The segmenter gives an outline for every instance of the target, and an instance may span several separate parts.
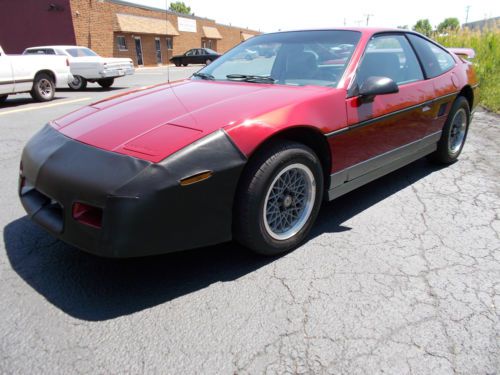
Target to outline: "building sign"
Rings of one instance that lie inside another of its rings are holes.
[[[196,19],[190,19],[186,18],[178,17],[178,30],[181,31],[188,32],[192,32],[196,33],[197,31]]]

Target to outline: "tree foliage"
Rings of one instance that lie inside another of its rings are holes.
[[[416,24],[414,25],[412,29],[424,35],[429,36],[431,35],[433,30],[431,25],[428,19],[420,19],[422,20],[418,20]]]
[[[438,25],[437,30],[440,33],[444,33],[458,30],[460,27],[460,23],[458,19],[454,17],[449,17],[451,18],[447,18]]]
[[[191,15],[191,8],[181,1],[178,1],[170,3],[169,10],[175,12],[183,14]]]

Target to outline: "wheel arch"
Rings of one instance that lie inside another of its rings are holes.
[[[271,135],[258,145],[248,157],[248,162],[265,148],[274,142],[281,140],[288,140],[303,144],[313,150],[316,154],[321,162],[325,184],[325,189],[328,189],[327,185],[330,181],[329,176],[331,172],[331,166],[332,164],[330,146],[329,145],[326,136],[313,126],[302,125],[292,127],[283,129],[276,132]]]
[[[458,95],[458,96],[462,96],[466,98],[468,102],[470,111],[472,111],[474,104],[474,93],[470,85],[465,85],[461,90]]]
[[[56,76],[54,72],[49,69],[42,69],[38,71],[37,71],[34,76],[34,81],[36,80],[37,76],[39,76],[41,74],[47,74],[53,81],[54,85],[57,85]]]

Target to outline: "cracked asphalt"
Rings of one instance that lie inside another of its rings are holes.
[[[0,243],[0,373],[43,374],[93,373],[232,374],[286,373],[365,374],[494,374],[500,373],[500,117],[484,111],[477,111],[460,161],[442,169],[422,159],[324,206],[308,242],[295,251],[279,258],[257,257],[233,243],[152,258],[125,260],[107,260],[88,255],[58,241],[27,220],[16,194],[19,157],[25,141],[48,120],[86,103],[78,103],[1,115],[4,111],[35,106],[21,97],[8,102],[7,108],[0,108],[0,225],[3,239]],[[153,83],[163,77],[150,72],[124,81],[130,87]],[[111,93],[93,90],[81,93],[61,92],[65,98],[100,97]]]

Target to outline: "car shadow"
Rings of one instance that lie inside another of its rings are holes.
[[[74,90],[70,88],[61,88],[56,90],[59,92],[67,92],[76,93],[95,92],[111,92],[126,89],[130,87],[113,86],[109,88],[103,88],[99,86],[86,86],[88,87],[82,90]]]
[[[183,252],[152,257],[120,260],[100,258],[80,251],[53,238],[24,216],[8,224],[3,230],[6,252],[11,265],[18,275],[51,303],[72,317],[90,321],[102,321],[137,312],[197,291],[217,282],[232,281],[250,273],[272,262],[278,258],[256,256],[235,243],[229,243]],[[423,160],[412,164],[325,205],[311,234],[310,239],[325,233],[340,232],[351,229],[341,224],[364,210],[439,169]]]
[[[12,95],[12,97],[10,97],[4,102],[0,104],[0,110],[8,108],[14,108],[22,105],[35,104],[46,104],[56,102],[60,100],[67,99],[67,97],[63,96],[57,96],[57,92],[56,92],[55,96],[51,101],[47,102],[38,102],[30,97],[17,97],[17,95]]]

